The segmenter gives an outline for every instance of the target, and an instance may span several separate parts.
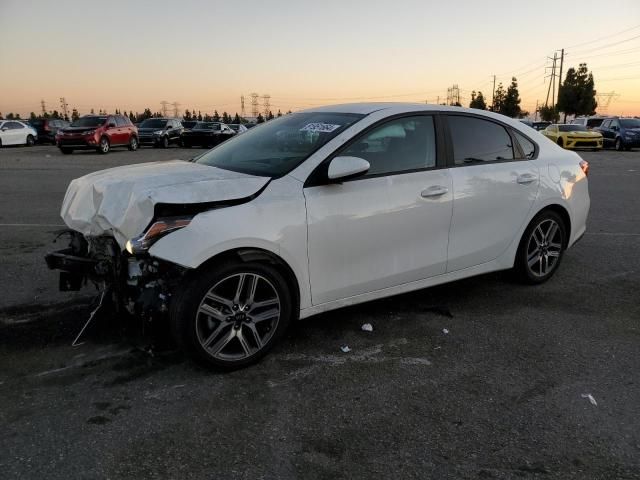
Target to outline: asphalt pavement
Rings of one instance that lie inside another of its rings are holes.
[[[566,256],[554,279],[536,288],[514,283],[506,272],[486,275],[317,316],[294,325],[282,343],[258,365],[228,374],[211,373],[197,366],[150,333],[147,325],[126,326],[114,318],[101,318],[89,331],[80,347],[70,344],[88,316],[96,292],[89,289],[74,294],[57,292],[57,275],[46,268],[43,258],[62,223],[58,211],[68,182],[77,176],[116,165],[194,156],[201,151],[176,148],[61,155],[54,147],[0,148],[0,465],[1,479],[138,479],[142,478],[275,479],[397,478],[436,479],[640,479],[640,249],[640,152],[581,152],[590,163],[591,210],[587,234]],[[372,323],[372,333],[360,330],[363,323]]]

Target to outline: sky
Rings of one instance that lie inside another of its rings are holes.
[[[594,75],[597,92],[615,92],[606,114],[640,115],[640,0],[624,0],[564,2],[544,0],[458,0],[451,2],[420,0],[284,0],[254,1],[182,0],[178,1],[0,0],[0,113],[17,112],[23,116],[40,111],[40,101],[45,99],[47,110],[60,109],[60,96],[83,114],[92,109],[141,111],[146,107],[160,111],[160,101],[179,102],[181,109],[240,113],[240,96],[245,95],[247,115],[251,114],[250,94],[270,95],[271,110],[298,110],[319,105],[374,100],[378,101],[445,102],[448,88],[458,84],[463,105],[468,105],[472,90],[481,90],[490,100],[494,76],[506,86],[514,75],[518,78],[523,109],[533,112],[537,101],[544,104],[548,89],[549,57],[565,47],[564,70],[585,61]]]

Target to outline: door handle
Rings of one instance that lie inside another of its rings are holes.
[[[522,184],[529,184],[535,181],[537,178],[535,175],[531,174],[522,174],[517,177],[517,183]]]
[[[425,189],[421,192],[421,196],[424,198],[430,198],[442,196],[448,192],[448,188],[441,186],[433,186],[426,189]]]

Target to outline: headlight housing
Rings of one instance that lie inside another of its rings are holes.
[[[128,252],[132,255],[142,254],[147,252],[150,247],[158,240],[164,236],[172,232],[185,227],[191,222],[192,217],[169,217],[156,220],[142,235],[127,241],[125,247]]]
[[[163,134],[163,130],[157,130],[152,133],[155,135],[161,135]]]
[[[83,135],[94,135],[96,131],[95,129],[91,129],[93,130],[88,130],[84,132],[83,131]]]

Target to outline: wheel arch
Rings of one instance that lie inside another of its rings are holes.
[[[538,211],[533,216],[527,227],[537,216],[546,211],[550,211],[554,212],[559,215],[564,222],[567,234],[565,239],[565,243],[564,248],[567,248],[569,240],[571,236],[572,227],[570,215],[568,211],[565,207],[561,205],[556,203],[552,203],[543,207]]]
[[[283,276],[293,295],[294,301],[294,305],[292,311],[295,320],[299,317],[301,292],[299,281],[290,265],[280,256],[270,251],[255,247],[240,247],[218,253],[201,264],[190,275],[195,275],[204,269],[213,268],[218,264],[228,261],[237,261],[245,263],[250,262],[257,262],[269,264],[273,267]]]

